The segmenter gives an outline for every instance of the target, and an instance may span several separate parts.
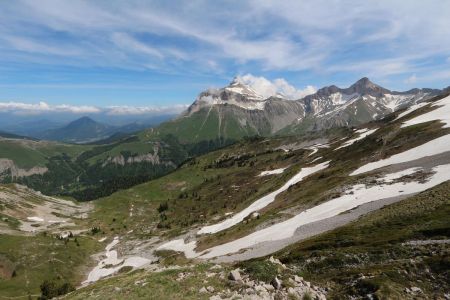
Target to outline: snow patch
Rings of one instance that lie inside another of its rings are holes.
[[[308,157],[313,155],[321,148],[327,148],[330,146],[327,144],[318,144],[314,145],[303,149],[313,150],[312,151],[308,156]]]
[[[44,219],[39,217],[34,216],[32,217],[27,217],[27,220],[37,222],[44,222]]]
[[[426,143],[416,147],[394,155],[388,158],[373,162],[367,164],[362,166],[350,174],[352,176],[361,174],[390,165],[402,163],[422,158],[439,154],[450,151],[450,134],[448,134],[430,141]]]
[[[433,103],[432,107],[440,106],[435,109],[429,112],[423,114],[412,119],[405,121],[402,125],[402,127],[405,127],[418,124],[427,122],[435,120],[439,120],[446,124],[442,128],[450,128],[450,96],[447,97]]]
[[[246,101],[238,101],[236,98],[232,97],[231,98],[226,100],[222,100],[219,96],[215,95],[210,95],[206,96],[203,96],[197,100],[199,101],[199,102],[210,106],[217,105],[233,105],[249,110],[264,110],[265,105],[266,101],[264,100],[254,100],[249,99]]]
[[[113,274],[120,270],[123,267],[130,266],[128,267],[138,268],[150,262],[150,260],[145,258],[139,257],[129,257],[125,259],[119,259],[118,256],[117,251],[111,249],[119,243],[119,237],[116,236],[111,243],[108,244],[105,248],[106,252],[105,254],[105,258],[99,262],[97,266],[90,272],[87,279],[81,284],[86,284],[94,282],[102,278]]]
[[[430,103],[425,102],[421,102],[423,103],[416,104],[409,107],[408,108],[408,109],[398,115],[394,120],[394,121],[399,119],[415,111],[416,110],[421,108],[425,106]]]
[[[277,195],[287,190],[290,186],[295,184],[301,181],[306,177],[316,172],[324,169],[328,167],[329,161],[310,167],[306,167],[301,169],[299,173],[298,173],[289,180],[282,187],[275,191],[267,195],[266,195],[252,203],[252,204],[243,210],[237,213],[230,218],[223,221],[219,223],[201,228],[196,234],[215,233],[224,230],[231,227],[240,222],[246,217],[252,213],[261,209],[265,207],[274,201]]]
[[[285,168],[281,168],[268,171],[264,171],[262,172],[258,175],[256,176],[260,177],[270,175],[278,174],[282,174],[287,167]]]
[[[157,250],[170,250],[179,252],[183,252],[187,258],[192,258],[197,256],[199,255],[195,252],[196,242],[195,240],[188,243],[185,243],[184,239],[176,239],[178,240],[173,240],[162,245],[157,248]]]
[[[401,178],[405,176],[411,175],[423,169],[421,168],[409,168],[395,173],[391,173],[386,175],[382,178],[381,179],[377,179],[377,182],[384,182],[389,183]]]
[[[363,139],[368,136],[372,134],[376,131],[378,130],[378,128],[370,130],[367,128],[363,128],[365,129],[356,130],[355,133],[359,134],[359,136],[350,140],[346,141],[344,144],[339,147],[335,148],[334,151],[338,150],[339,149],[347,147],[353,144],[358,141]]]

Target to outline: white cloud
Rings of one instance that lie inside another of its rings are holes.
[[[111,38],[114,43],[119,47],[127,51],[132,51],[149,55],[154,56],[160,59],[164,58],[163,57],[163,54],[158,50],[135,39],[129,35],[124,33],[113,33],[112,37]]]
[[[166,72],[201,73],[234,73],[237,69],[249,71],[266,70],[314,71],[318,74],[329,73],[355,73],[360,70],[344,67],[358,65],[361,72],[357,75],[374,76],[405,75],[420,71],[408,69],[434,64],[433,56],[447,56],[450,52],[450,39],[442,38],[450,35],[450,4],[441,0],[415,1],[387,0],[373,1],[368,3],[359,1],[329,1],[325,0],[309,1],[264,1],[252,0],[235,2],[199,1],[177,1],[166,4],[162,1],[59,1],[51,0],[29,1],[5,1],[0,12],[0,44],[3,60],[29,61],[50,64],[71,64],[76,58],[76,65],[139,69],[151,68]],[[377,65],[366,62],[391,60],[391,65]]]
[[[281,78],[276,79],[271,81],[263,77],[254,76],[251,74],[247,74],[243,76],[238,76],[238,80],[245,84],[249,86],[259,94],[265,98],[279,94],[280,94],[287,98],[292,100],[299,99],[307,95],[315,93],[317,89],[312,86],[307,86],[303,89],[298,89],[288,83],[285,79]]]
[[[41,101],[41,102],[34,104],[18,102],[0,102],[0,112],[7,112],[17,114],[35,114],[53,112],[64,112],[80,114],[87,113],[99,113],[101,110],[98,108],[91,106],[76,106],[63,104],[61,105],[50,105],[45,102]]]
[[[105,108],[105,112],[109,115],[132,115],[155,114],[176,114],[180,113],[186,109],[187,109],[188,105],[179,104],[179,105],[168,106],[158,107],[145,107],[123,106],[113,106]]]
[[[151,115],[162,114],[178,114],[187,108],[187,105],[179,104],[171,106],[163,106],[159,107],[153,106],[144,107],[122,106],[98,107],[81,105],[81,106],[63,104],[55,105],[51,105],[42,101],[38,103],[31,103],[13,102],[0,102],[0,113],[10,113],[18,115],[37,115],[47,113],[61,113],[84,114],[98,114],[103,113],[109,115],[142,115],[147,114]]]
[[[416,74],[413,74],[405,80],[405,83],[409,84],[413,84],[417,82],[417,78]]]

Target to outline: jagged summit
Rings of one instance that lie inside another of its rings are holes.
[[[384,94],[390,93],[390,90],[384,88],[370,81],[368,77],[363,77],[356,82],[347,89],[349,93],[357,93],[361,95],[365,95],[367,94],[375,97],[379,97],[383,95]]]
[[[368,77],[363,77],[348,87],[343,88],[333,85],[321,88],[315,93],[297,100],[289,100],[282,95],[274,95],[270,97],[263,97],[254,90],[239,77],[235,77],[227,86],[219,89],[210,89],[200,93],[195,101],[182,116],[185,121],[187,116],[202,119],[201,124],[215,124],[209,132],[217,132],[217,136],[232,136],[239,137],[254,134],[264,135],[278,132],[287,133],[294,132],[298,130],[318,130],[335,127],[353,126],[381,118],[401,108],[412,105],[430,98],[440,93],[440,90],[422,89],[415,89],[404,92],[391,91],[374,83]],[[208,129],[207,125],[203,125],[201,130]]]

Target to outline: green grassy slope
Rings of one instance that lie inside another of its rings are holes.
[[[45,166],[51,156],[63,153],[73,157],[86,150],[91,148],[90,146],[74,145],[42,141],[36,141],[21,139],[0,139],[0,158],[12,159],[19,168],[29,169],[36,166]]]
[[[450,182],[447,182],[413,197],[391,205],[363,217],[348,225],[291,246],[276,255],[285,263],[296,268],[302,276],[330,288],[332,292],[330,298],[342,299],[352,296],[360,297],[369,294],[375,294],[378,299],[404,299],[413,297],[405,292],[405,288],[418,287],[425,292],[424,298],[443,297],[449,284],[450,256],[448,245],[432,245],[414,246],[402,244],[411,240],[450,239]]]
[[[67,241],[57,239],[54,237],[41,234],[35,236],[20,236],[0,235],[0,265],[9,265],[11,270],[0,277],[0,299],[9,299],[9,297],[21,297],[25,299],[31,294],[34,298],[41,293],[39,286],[46,280],[58,282],[68,282],[75,286],[79,284],[84,278],[85,274],[88,270],[87,266],[92,265],[90,255],[101,250],[101,246],[97,241],[90,237],[83,237],[71,238]]]
[[[264,178],[256,176],[263,170],[289,166],[299,160],[298,156],[270,150],[287,140],[282,139],[263,142],[260,138],[249,141],[244,141],[223,149],[198,157],[187,162],[174,172],[160,178],[115,193],[110,196],[97,200],[92,226],[99,226],[112,234],[123,233],[134,228],[133,234],[161,234],[173,236],[187,229],[192,225],[204,223],[209,219],[215,217],[222,217],[227,212],[241,209],[259,197],[281,185],[294,171],[287,172],[285,176]],[[168,208],[160,213],[157,208],[162,204],[167,204]],[[302,157],[310,152],[301,150],[296,154]],[[129,213],[133,204],[133,217],[129,218]]]

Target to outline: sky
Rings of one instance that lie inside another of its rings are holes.
[[[450,85],[450,0],[406,1],[356,1],[321,0],[311,1],[291,0],[277,1],[254,0],[228,1],[138,1],[110,1],[0,0],[0,111],[24,112],[61,111],[77,114],[90,113],[100,110],[118,114],[140,114],[150,112],[178,112],[194,101],[199,92],[208,88],[226,86],[236,75],[266,94],[283,92],[293,99],[311,93],[321,87],[333,84],[345,88],[360,78],[367,76],[374,82],[389,89],[402,91],[415,87],[443,88]]]

